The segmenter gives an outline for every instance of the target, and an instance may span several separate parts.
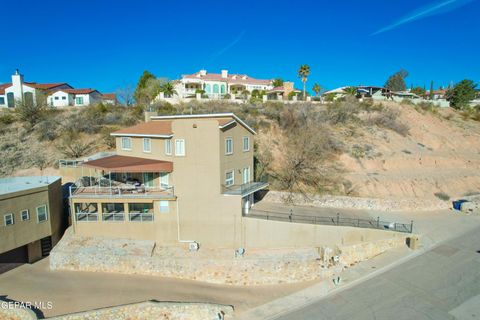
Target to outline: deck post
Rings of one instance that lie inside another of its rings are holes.
[[[411,220],[410,229],[410,233],[414,232],[413,231],[413,220]]]

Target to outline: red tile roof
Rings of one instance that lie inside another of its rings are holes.
[[[11,86],[13,84],[9,83],[4,83],[6,84],[1,84],[0,87],[0,94],[3,94],[1,95],[5,94],[5,89]]]
[[[109,100],[116,100],[116,94],[114,93],[105,93],[103,94],[102,95],[102,99]]]
[[[152,121],[148,122],[144,122],[137,125],[119,130],[112,133],[112,135],[122,136],[123,135],[127,136],[130,135],[171,135],[173,134],[172,130],[171,121]]]
[[[222,74],[208,73],[205,75],[201,75],[200,72],[196,72],[196,73],[188,75],[184,75],[182,79],[200,79],[210,81],[217,81],[226,82],[232,84],[249,84],[270,85],[272,82],[272,80],[268,80],[258,79],[252,78],[246,75],[236,74],[228,74],[226,78],[222,77]]]
[[[48,90],[56,88],[60,86],[66,85],[71,88],[71,86],[66,83],[47,83],[41,84],[33,82],[23,82],[25,83],[23,84],[36,89]]]
[[[81,165],[111,172],[173,172],[173,163],[168,161],[155,160],[143,158],[126,156],[116,155],[102,158],[85,162]]]

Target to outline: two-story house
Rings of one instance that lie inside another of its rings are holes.
[[[49,254],[50,250],[59,240],[64,230],[62,192],[61,177],[41,176],[31,176],[29,177],[13,177],[0,179],[0,263],[25,262],[33,262]]]
[[[74,232],[80,235],[154,240],[161,245],[170,245],[182,242],[196,242],[206,246],[237,248],[241,246],[243,233],[243,213],[247,213],[253,202],[253,193],[268,187],[266,183],[254,182],[253,162],[254,130],[238,117],[231,113],[217,114],[164,116],[151,116],[150,121],[111,133],[116,138],[117,154],[82,163],[84,176],[71,190],[71,204]]]

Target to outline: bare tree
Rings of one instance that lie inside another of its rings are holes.
[[[116,93],[119,98],[119,101],[126,106],[132,106],[134,103],[134,90],[132,86],[130,85],[128,85],[124,87],[117,90]]]

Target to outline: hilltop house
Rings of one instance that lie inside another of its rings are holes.
[[[64,223],[62,216],[63,211],[61,177],[43,177],[13,177],[0,179],[0,263],[23,262],[33,262],[49,254],[50,250],[59,240],[62,234]]]
[[[111,237],[153,240],[162,245],[170,245],[182,242],[198,243],[213,247],[240,247],[242,242],[242,212],[247,214],[254,201],[254,193],[267,187],[267,183],[254,181],[253,162],[254,130],[238,117],[231,113],[217,114],[165,116],[151,116],[150,121],[112,133],[116,140],[116,154],[80,163],[83,176],[71,189],[70,202],[73,219],[73,229],[76,234],[88,236],[107,236]]]
[[[113,94],[103,95],[95,89],[75,89],[67,83],[63,82],[57,83],[46,83],[42,84],[33,82],[24,82],[24,76],[17,70],[12,76],[12,83],[0,84],[0,108],[15,108],[16,103],[23,103],[28,105],[32,105],[36,103],[38,97],[42,95],[46,97],[48,105],[55,107],[78,106],[85,106],[103,101],[108,103],[117,101]]]

